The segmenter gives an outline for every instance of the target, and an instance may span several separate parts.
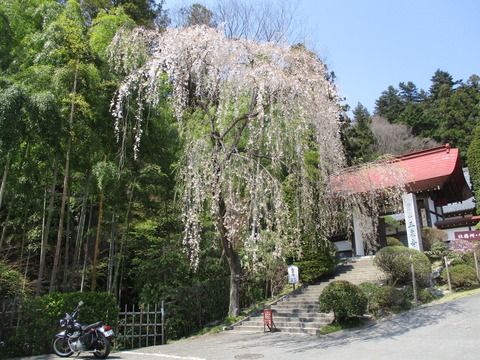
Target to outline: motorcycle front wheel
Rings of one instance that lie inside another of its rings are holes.
[[[60,357],[68,357],[73,354],[73,352],[70,347],[69,344],[68,338],[64,336],[60,335],[59,335],[54,338],[52,342],[52,346],[54,353]]]
[[[111,350],[111,345],[109,340],[100,332],[98,332],[97,345],[96,349],[94,352],[94,356],[97,358],[103,359],[107,358]]]

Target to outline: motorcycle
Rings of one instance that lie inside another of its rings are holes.
[[[61,357],[70,357],[74,352],[93,351],[94,357],[103,359],[107,358],[113,345],[114,333],[110,325],[104,325],[102,321],[86,326],[83,325],[75,319],[81,306],[84,304],[81,300],[70,316],[67,312],[65,318],[60,320],[60,327],[66,330],[56,334],[52,342],[52,347],[55,354]]]

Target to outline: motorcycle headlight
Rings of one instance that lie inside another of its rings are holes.
[[[60,322],[60,327],[64,328],[65,326],[66,328],[67,321],[65,319],[61,319]]]

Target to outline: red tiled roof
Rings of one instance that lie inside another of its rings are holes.
[[[423,192],[432,192],[437,196],[437,201],[446,203],[464,201],[473,195],[464,177],[458,149],[452,148],[448,145],[440,146],[394,157],[385,161],[362,168],[351,168],[331,179],[334,191],[347,191],[347,193],[358,193],[398,186],[404,186],[407,191],[416,193]]]

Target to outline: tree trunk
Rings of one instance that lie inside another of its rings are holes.
[[[44,272],[47,247],[53,211],[54,206],[55,192],[58,170],[58,166],[57,159],[55,156],[54,166],[54,170],[50,192],[50,197],[47,218],[42,235],[42,239],[41,248],[39,269],[35,296],[40,296],[42,289],[43,276]]]
[[[103,204],[103,199],[104,191],[101,187],[100,192],[99,209],[97,226],[96,239],[94,251],[93,265],[92,270],[92,282],[91,291],[95,291],[96,289],[96,272],[98,256],[99,246],[101,234],[101,224],[102,220]]]
[[[116,233],[116,211],[115,206],[112,213],[111,233],[110,242],[108,269],[107,292],[112,294],[113,282],[113,276],[115,260],[118,256],[118,248],[116,238],[117,238]]]
[[[0,238],[0,252],[2,251],[4,239],[5,239],[7,231],[7,228],[9,221],[11,213],[12,206],[11,205],[8,209],[6,217],[4,222],[3,223],[3,227],[2,232]]]
[[[69,122],[68,136],[66,153],[65,172],[64,177],[62,198],[59,223],[57,235],[57,240],[54,261],[51,278],[50,285],[49,293],[53,292],[55,288],[56,276],[58,264],[59,263],[61,246],[63,234],[63,226],[65,214],[65,209],[67,200],[68,188],[70,157],[72,139],[73,125],[73,120],[75,109],[75,103],[73,99],[71,103]],[[78,74],[79,61],[77,59],[72,93],[75,95],[77,86]]]
[[[22,227],[22,238],[20,252],[19,263],[21,264],[23,263],[23,259],[26,243],[26,229],[28,229],[27,220],[28,215],[27,210],[28,209],[25,209],[23,222]]]
[[[87,235],[84,246],[84,257],[82,273],[80,289],[80,292],[83,292],[84,288],[85,280],[86,276],[86,272],[88,257],[89,236]],[[93,201],[91,201],[89,215],[90,213],[89,218],[87,226],[87,230],[86,233],[88,234],[91,227],[92,218],[93,210]]]
[[[134,187],[135,182],[133,182],[130,187],[128,204],[127,211],[125,216],[124,229],[120,242],[120,248],[117,255],[116,259],[116,263],[114,269],[114,276],[113,280],[112,293],[117,297],[117,302],[120,302],[121,292],[121,284],[122,280],[121,275],[122,272],[126,241],[129,230],[129,226],[130,214],[132,206],[135,186]]]
[[[239,257],[237,251],[232,249],[228,252],[229,254],[227,255],[230,271],[230,286],[229,309],[229,316],[236,317],[240,314],[240,289],[241,269],[241,265]]]
[[[68,282],[69,266],[70,241],[70,218],[71,217],[67,216],[66,223],[66,233],[64,259],[64,267],[63,280],[62,291],[65,292],[67,291]]]
[[[71,279],[74,279],[73,274],[78,275],[77,271],[80,260],[81,250],[83,241],[83,237],[85,226],[86,210],[88,203],[89,188],[88,184],[90,179],[90,171],[88,171],[85,178],[85,185],[83,193],[81,210],[79,222],[76,236],[74,254],[72,268],[72,274]],[[74,278],[77,279],[77,277]]]
[[[10,161],[10,157],[11,156],[7,155],[6,162],[4,169],[1,186],[0,187],[0,209],[2,206],[3,196],[5,191],[7,176],[9,172]]]
[[[229,316],[234,317],[238,317],[240,310],[240,286],[241,272],[242,270],[239,256],[237,251],[234,246],[232,239],[228,239],[227,230],[224,224],[224,217],[226,213],[226,206],[222,196],[220,195],[218,200],[219,206],[218,205],[219,213],[217,218],[218,226],[220,232],[223,249],[228,261],[230,273],[230,286],[229,309]]]

